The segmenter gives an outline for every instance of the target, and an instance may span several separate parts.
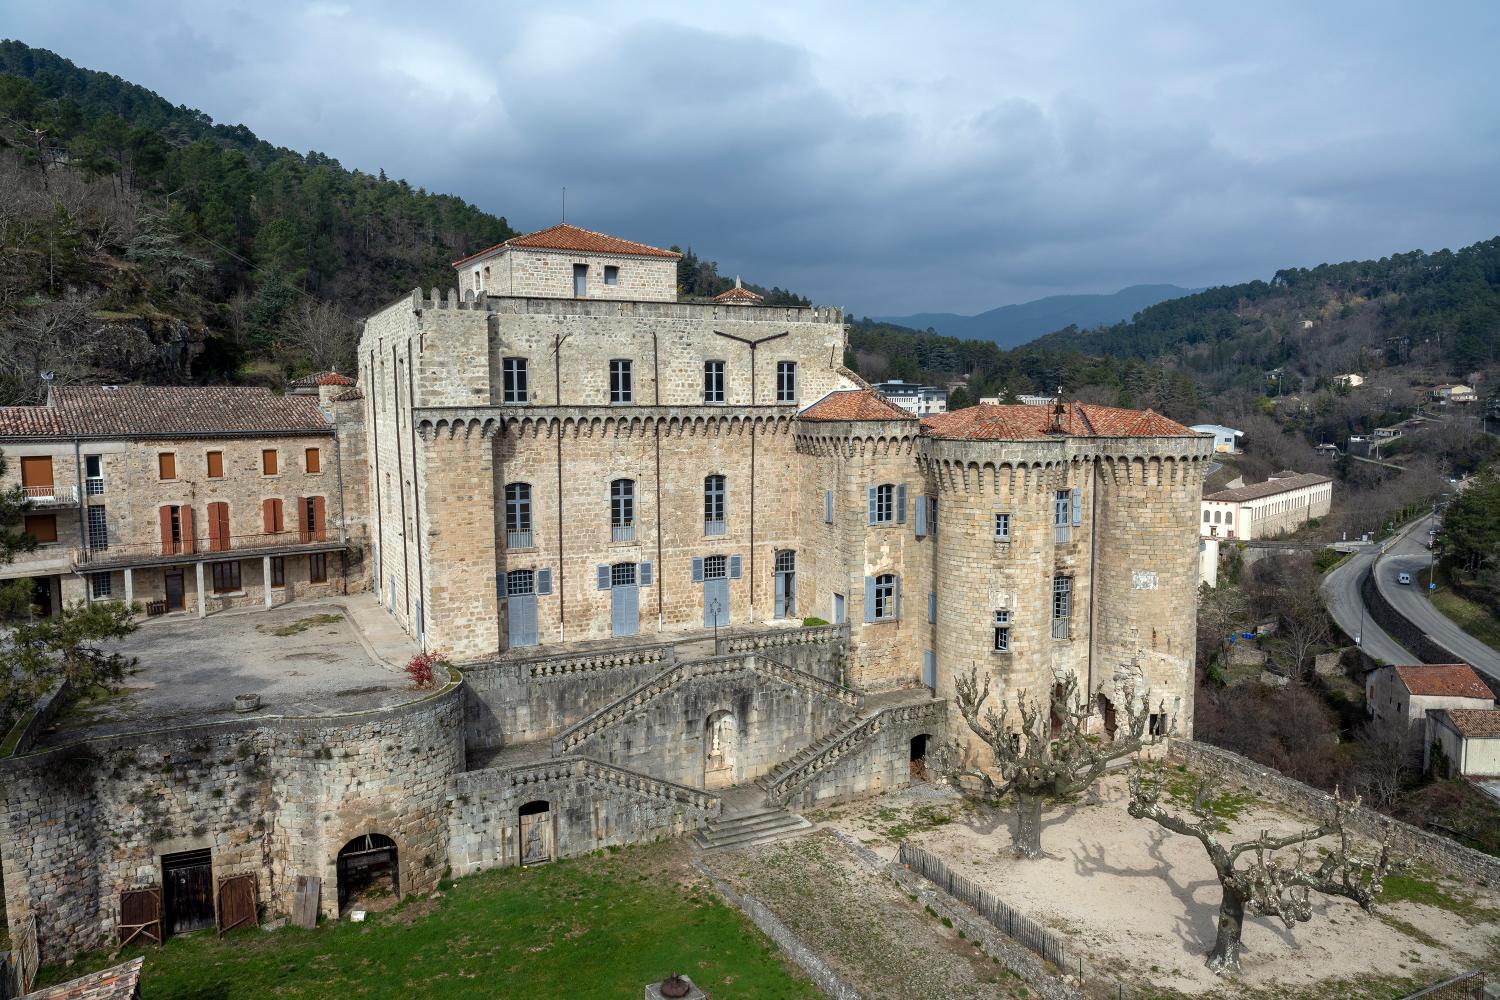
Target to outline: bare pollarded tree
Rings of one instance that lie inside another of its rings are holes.
[[[1390,867],[1389,828],[1374,860],[1355,858],[1345,820],[1350,811],[1359,806],[1359,799],[1347,800],[1335,792],[1333,818],[1318,826],[1275,837],[1263,830],[1258,838],[1225,845],[1219,838],[1224,826],[1210,805],[1214,784],[1212,778],[1199,781],[1188,818],[1161,806],[1162,782],[1160,768],[1150,772],[1137,766],[1130,778],[1130,816],[1151,820],[1172,832],[1199,840],[1214,867],[1222,890],[1215,941],[1205,964],[1217,974],[1239,973],[1244,913],[1279,916],[1289,928],[1312,919],[1312,892],[1348,898],[1368,912],[1372,911]],[[1308,855],[1308,845],[1328,837],[1338,837],[1338,845],[1319,855]],[[1277,853],[1296,848],[1290,856]]]
[[[1012,843],[1019,858],[1041,857],[1041,811],[1044,800],[1068,797],[1090,787],[1114,759],[1125,757],[1164,737],[1172,729],[1162,706],[1160,731],[1149,735],[1149,690],[1137,694],[1137,673],[1122,678],[1118,692],[1126,717],[1126,726],[1111,739],[1088,733],[1088,724],[1094,713],[1087,697],[1079,694],[1076,674],[1068,673],[1053,689],[1049,703],[1018,693],[1019,727],[1009,725],[1009,705],[1002,701],[999,711],[986,703],[991,689],[988,675],[981,684],[975,669],[966,676],[956,676],[956,702],[969,729],[988,747],[989,766],[981,765],[968,750],[955,744],[946,748],[940,769],[960,787],[978,787],[983,798],[995,804],[1013,793],[1017,806],[1017,821]]]

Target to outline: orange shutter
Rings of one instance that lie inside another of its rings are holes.
[[[326,540],[325,501],[323,495],[312,498],[313,507],[312,530],[314,539],[321,542]]]
[[[53,459],[49,456],[36,456],[20,458],[22,483],[23,487],[43,487],[50,488],[54,485],[53,472]]]
[[[219,451],[211,451],[207,453],[207,475],[211,478],[221,478],[223,475],[223,454]]]
[[[162,480],[172,480],[176,479],[175,459],[175,454],[171,453],[160,453],[158,457],[159,471],[159,478]]]
[[[310,474],[321,472],[321,461],[320,450],[315,447],[305,449],[305,458],[306,472]]]
[[[278,457],[276,449],[264,449],[262,453],[263,463],[263,474],[268,475],[275,475],[278,470],[278,466],[277,461]]]
[[[262,504],[263,516],[263,532],[267,534],[273,533],[276,531],[274,518],[273,507],[274,500],[270,499],[265,499]]]
[[[172,536],[172,507],[168,505],[159,507],[159,519],[161,539],[161,554],[172,554],[176,551],[173,545]]]
[[[310,541],[310,532],[311,526],[308,522],[306,500],[302,497],[296,497],[296,517],[298,522],[299,540],[304,543]]]
[[[192,553],[196,552],[196,546],[194,534],[194,525],[193,508],[184,504],[180,509],[180,515],[182,542],[181,552]]]
[[[230,548],[230,536],[227,503],[223,502],[214,502],[209,504],[208,510],[209,526],[209,547],[211,551],[224,551]]]

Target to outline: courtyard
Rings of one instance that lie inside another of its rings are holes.
[[[416,647],[368,593],[343,598],[295,603],[271,609],[222,613],[202,619],[183,614],[147,620],[117,648],[138,660],[118,692],[78,692],[42,738],[42,747],[75,739],[239,718],[233,703],[237,694],[259,694],[262,705],[255,714],[269,716],[313,716],[365,711],[393,706],[418,695],[401,667]]]
[[[1128,815],[1126,776],[1115,772],[1073,803],[1047,809],[1044,815],[1043,859],[1018,861],[1010,851],[1011,812],[972,806],[945,790],[927,786],[810,815],[823,826],[843,830],[890,860],[903,839],[941,857],[950,868],[1065,938],[1090,963],[1092,978],[1145,996],[1395,997],[1471,968],[1500,968],[1500,894],[1452,885],[1410,858],[1403,872],[1390,876],[1375,914],[1366,914],[1349,900],[1313,895],[1314,919],[1289,929],[1278,918],[1246,915],[1242,975],[1233,981],[1217,978],[1203,964],[1215,935],[1220,886],[1200,843]],[[1237,791],[1228,796],[1225,840],[1253,839],[1262,830],[1283,834],[1310,824],[1304,819]]]

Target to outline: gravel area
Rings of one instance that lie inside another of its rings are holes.
[[[1004,968],[903,893],[888,877],[871,871],[829,833],[820,833],[732,853],[709,855],[703,859],[721,878],[765,904],[842,978],[869,1000],[1024,997],[1023,985]]]

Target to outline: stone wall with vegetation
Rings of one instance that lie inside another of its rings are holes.
[[[384,834],[396,842],[402,893],[434,889],[448,859],[445,803],[452,778],[464,770],[463,683],[453,683],[433,695],[387,710],[310,719],[261,718],[94,739],[0,761],[0,848],[7,914],[13,926],[28,913],[36,917],[45,960],[54,961],[113,940],[120,890],[161,885],[161,855],[206,848],[212,851],[213,875],[256,874],[258,898],[267,916],[289,913],[298,875],[322,877],[322,913],[337,916],[337,853],[348,841],[365,834]]]

